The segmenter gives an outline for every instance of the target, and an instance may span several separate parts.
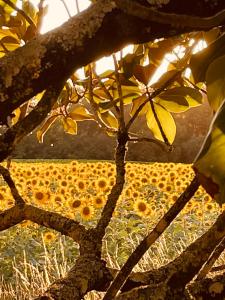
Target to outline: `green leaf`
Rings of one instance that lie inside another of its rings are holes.
[[[69,117],[65,117],[60,121],[62,121],[63,127],[65,132],[69,134],[76,135],[77,133],[77,125],[76,121]]]
[[[107,70],[105,71],[98,76],[101,78],[106,78],[110,77],[114,74],[114,70]]]
[[[203,34],[203,39],[207,42],[205,43],[209,44],[215,41],[218,37],[220,33],[220,29],[217,27],[215,28],[214,28],[206,32],[201,33]]]
[[[71,118],[76,121],[93,120],[93,115],[89,113],[87,109],[85,107],[81,106],[76,106],[76,107],[71,110],[73,111],[70,111],[69,116]]]
[[[214,118],[212,122],[211,128],[203,146],[194,164],[194,169],[196,173],[199,178],[200,182],[205,189],[220,205],[225,202],[225,101]]]
[[[160,123],[164,133],[168,140],[170,144],[172,144],[175,138],[176,132],[176,126],[173,118],[171,114],[160,105],[156,103],[153,103],[155,111]],[[153,112],[151,107],[150,105],[146,115],[147,124],[149,128],[152,132],[155,138],[161,141],[164,141],[160,130],[156,120]]]
[[[149,43],[150,45],[148,54],[149,56],[149,61],[153,63],[154,65],[159,66],[162,62],[163,59],[166,54],[172,51],[175,47],[178,41],[177,38],[170,38],[172,39],[167,39],[159,41],[156,43]]]
[[[60,115],[54,115],[46,119],[44,123],[41,127],[37,132],[36,135],[37,133],[37,138],[39,142],[39,143],[43,143],[43,139],[45,134],[49,129],[51,126],[56,120],[59,116]]]
[[[215,112],[218,109],[225,98],[225,71],[224,73],[225,65],[225,55],[216,59],[210,64],[208,69],[206,73],[206,78],[207,94],[209,103]]]

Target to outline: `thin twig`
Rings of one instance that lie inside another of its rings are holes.
[[[116,112],[117,116],[121,115],[120,114],[120,110],[117,106],[116,103],[118,102],[114,100],[112,95],[111,95],[109,91],[106,87],[104,83],[99,76],[95,71],[94,69],[93,72],[94,76],[98,79],[98,82],[107,96],[108,96],[108,100],[110,101]]]
[[[196,281],[201,280],[206,277],[206,276],[210,271],[212,268],[212,267],[223,251],[224,251],[225,247],[225,237],[217,246],[211,255],[208,260],[205,264],[202,269],[199,273],[196,279]]]
[[[178,76],[182,73],[184,69],[182,69],[178,71],[170,78],[159,88],[152,93],[149,99],[149,96],[138,108],[127,124],[126,127],[127,131],[129,129],[137,117],[140,112],[149,101],[151,99],[155,98],[157,96],[172,84]]]
[[[93,79],[92,74],[93,70],[91,65],[89,65],[89,88],[88,86],[89,94],[89,98],[90,104],[92,108],[93,112],[94,115],[98,125],[99,125],[99,127],[104,129],[109,132],[116,133],[116,131],[110,127],[105,124],[100,118],[98,114],[98,107],[97,103],[95,103],[93,96],[94,96],[93,91],[93,86],[92,81]]]
[[[156,122],[161,134],[164,141],[167,146],[171,146],[171,144],[170,144],[168,139],[162,127],[162,125],[160,121],[157,113],[155,108],[153,100],[148,90],[147,93],[146,93],[148,97],[152,112]]]
[[[140,4],[135,1],[129,0],[115,0],[117,7],[124,11],[124,12],[128,14],[148,21],[155,22],[162,24],[169,24],[173,26],[178,27],[184,28],[186,27],[190,28],[209,29],[217,26],[221,24],[225,19],[225,10],[223,10],[214,15],[210,17],[201,17],[186,15],[170,13],[165,13]]]
[[[115,70],[115,74],[117,87],[119,99],[120,110],[120,114],[119,123],[120,127],[124,132],[125,128],[124,111],[123,95],[122,90],[122,89],[119,76],[119,70],[117,61],[116,56],[117,55],[113,54],[113,58]]]
[[[153,143],[159,146],[165,151],[165,150],[169,151],[173,150],[171,148],[171,144],[168,148],[168,145],[165,145],[165,143],[158,141],[158,140],[145,137],[141,137],[137,138],[129,138],[128,141],[129,142],[137,143],[142,142],[148,142]]]
[[[69,17],[70,19],[72,16],[66,3],[64,0],[61,0],[61,1],[63,4],[66,10]]]
[[[8,185],[10,189],[12,195],[15,201],[15,204],[20,206],[25,204],[25,202],[21,196],[20,195],[16,187],[14,182],[11,177],[10,173],[8,169],[3,167],[4,166],[0,166],[0,173]]]
[[[44,1],[46,0],[40,0],[38,7],[38,13],[37,28],[37,33],[39,34],[43,23],[44,13]]]
[[[115,156],[116,172],[116,182],[112,188],[107,200],[106,204],[103,209],[102,213],[95,230],[96,230],[96,238],[97,236],[100,242],[101,242],[103,237],[104,237],[106,228],[108,225],[110,221],[116,206],[118,200],[123,190],[124,185],[125,181],[125,164],[126,146],[128,139],[128,133],[119,131],[117,134],[117,144]]]
[[[197,85],[192,82],[186,77],[184,77],[184,81],[185,80],[190,84],[196,89],[200,91],[206,95],[207,95],[207,91],[203,89],[198,87]]]
[[[80,13],[79,2],[78,0],[75,0],[76,8],[76,12],[77,14]]]

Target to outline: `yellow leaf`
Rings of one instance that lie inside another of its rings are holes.
[[[107,111],[103,113],[102,113],[99,115],[103,122],[108,126],[115,129],[118,129],[118,121],[117,119],[111,111]]]
[[[176,132],[176,126],[173,118],[171,114],[160,105],[156,103],[153,103],[155,111],[160,123],[164,133],[170,144],[172,144],[175,138]],[[149,128],[152,132],[155,138],[164,141],[163,137],[152,110],[151,106],[150,105],[147,114],[146,113],[147,124]]]
[[[69,113],[69,117],[73,119],[73,120],[80,121],[89,120],[93,120],[93,115],[89,113],[89,112],[85,107],[81,106],[77,106]]]
[[[37,138],[39,142],[39,143],[43,143],[43,138],[45,134],[47,131],[55,121],[58,117],[58,115],[54,115],[45,120],[44,124],[41,127],[37,132],[36,135],[37,133]]]
[[[65,117],[67,118],[63,118],[62,121],[64,129],[64,131],[70,134],[75,135],[77,134],[77,125],[76,121],[69,117]]]
[[[11,120],[12,124],[13,125],[17,123],[21,114],[21,112],[20,108],[18,108],[13,111],[14,116]]]
[[[140,106],[142,104],[147,100],[147,96],[145,94],[133,100],[132,105],[131,112],[130,110],[130,114],[132,117]],[[146,103],[144,107],[141,110],[138,115],[140,116],[146,114],[146,113],[148,109],[149,103]]]

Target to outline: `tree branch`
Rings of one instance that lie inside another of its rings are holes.
[[[67,79],[77,68],[86,65],[102,56],[110,54],[117,51],[129,43],[140,43],[155,40],[156,38],[169,37],[190,31],[199,29],[197,24],[195,28],[175,28],[170,26],[143,20],[125,13],[121,10],[116,8],[114,2],[109,0],[101,0],[96,3],[91,5],[87,10],[73,17],[60,27],[44,35],[39,35],[22,47],[18,48],[0,59],[0,109],[1,113],[0,117],[0,121],[3,125],[7,123],[7,118],[15,109],[38,93],[57,82]],[[194,0],[191,0],[184,4],[182,3],[177,4],[177,11],[181,10],[191,15],[197,15],[204,17],[219,12],[225,8],[225,4],[222,0],[218,0],[213,9],[210,3],[201,0],[197,7]],[[170,11],[170,3],[163,8]]]
[[[135,138],[129,138],[128,141],[129,142],[137,143],[142,142],[146,142],[153,143],[161,147],[162,150],[170,151],[171,149],[171,144],[168,148],[168,146],[164,144],[166,143],[161,142],[158,140],[145,137],[139,137]]]
[[[225,247],[225,237],[217,246],[213,252],[212,253],[205,265],[204,265],[202,269],[199,273],[196,279],[196,281],[203,280],[201,279],[205,278],[208,273],[209,273],[213,266],[216,261],[222,253],[224,251]]]
[[[13,126],[6,131],[0,138],[0,161],[2,161],[8,157],[14,149],[15,145],[17,144],[43,121],[51,110],[59,95],[63,86],[63,83],[59,83],[49,88],[44,94],[42,98],[31,112],[21,120],[20,120]]]
[[[9,170],[5,168],[2,166],[0,166],[0,174],[1,174],[8,185],[10,189],[12,195],[15,201],[15,204],[21,206],[22,206],[26,203],[25,202],[18,192],[18,191],[13,180],[12,179]]]
[[[225,21],[225,10],[223,10],[214,15],[210,17],[202,18],[204,17],[198,17],[186,15],[180,15],[173,13],[166,13],[157,11],[157,10],[140,4],[135,1],[129,0],[115,0],[118,7],[128,14],[139,18],[145,20],[162,24],[169,24],[173,26],[182,28],[186,27],[191,28],[208,29],[215,27],[219,25]]]
[[[125,165],[126,145],[128,140],[128,136],[127,132],[121,132],[120,129],[117,135],[117,144],[115,156],[116,172],[116,182],[114,186],[113,186],[103,210],[100,218],[96,227],[96,234],[99,240],[101,241],[105,234],[105,230],[109,223],[116,206],[118,199],[122,192],[125,181]]]
[[[131,272],[133,268],[138,262],[149,248],[158,238],[165,230],[193,196],[199,187],[199,183],[197,177],[195,177],[190,184],[177,200],[174,204],[162,218],[158,223],[154,229],[147,235],[130,256],[114,280],[103,299],[105,300],[109,300],[114,298],[121,287]]]

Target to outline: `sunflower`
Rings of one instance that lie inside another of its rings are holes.
[[[176,194],[172,194],[172,197],[171,198],[173,202],[176,202],[178,198],[178,195]]]
[[[150,183],[154,184],[157,183],[157,178],[153,177],[150,179]]]
[[[36,186],[38,184],[38,180],[34,178],[34,179],[31,180],[31,185]]]
[[[108,187],[108,182],[106,178],[102,177],[100,178],[96,181],[96,188],[97,188],[103,191],[107,189]]]
[[[0,201],[4,201],[5,200],[5,196],[3,192],[1,190],[0,195]]]
[[[49,231],[45,233],[44,232],[43,239],[45,243],[50,243],[54,241],[56,237],[56,236],[53,232]]]
[[[34,194],[33,194],[36,201],[41,204],[45,204],[50,198],[50,194],[48,192],[40,191],[42,190],[38,190],[34,191]]]
[[[171,192],[172,190],[172,185],[168,184],[167,184],[165,188],[166,192]]]
[[[77,180],[76,184],[78,189],[81,191],[84,191],[86,187],[86,182],[83,180]]]
[[[65,200],[63,196],[59,194],[55,194],[53,197],[53,201],[56,205],[61,206],[62,206],[64,200]]]
[[[96,196],[93,201],[93,203],[94,207],[99,208],[103,207],[106,201],[105,197],[101,196]]]
[[[60,182],[59,180],[59,184],[63,187],[66,187],[68,184],[69,183],[65,180],[61,180]]]
[[[207,211],[211,211],[215,209],[214,205],[211,203],[207,203],[206,208]]]
[[[149,208],[148,209],[148,204],[143,200],[137,200],[134,204],[134,209],[138,215],[142,216],[146,216],[148,212]]]
[[[206,194],[204,196],[204,201],[207,202],[211,201],[212,199],[210,195]]]
[[[77,199],[78,200],[75,200],[69,201],[69,205],[71,208],[76,210],[79,209],[82,204],[82,201]]]
[[[82,219],[86,220],[90,220],[93,216],[94,210],[92,206],[90,205],[84,204],[86,205],[82,205],[80,209],[80,212]]]
[[[157,186],[161,189],[165,188],[165,184],[162,180],[162,183],[161,181],[157,183]]]

